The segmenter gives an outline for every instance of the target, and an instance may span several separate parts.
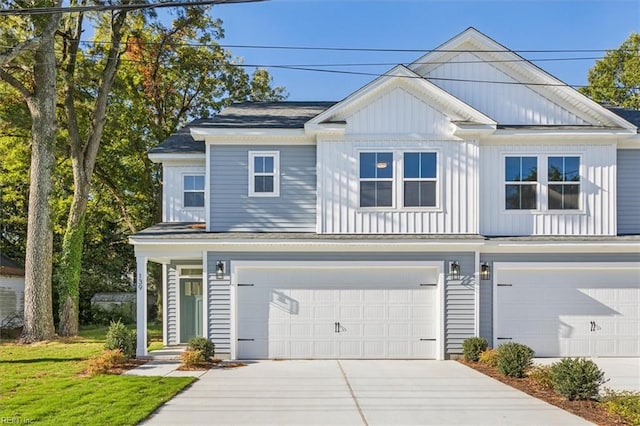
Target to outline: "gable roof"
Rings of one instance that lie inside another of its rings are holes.
[[[20,267],[17,263],[6,256],[0,252],[0,275],[15,276],[24,276],[24,269]]]
[[[416,91],[420,91],[430,98],[431,102],[454,121],[496,126],[496,122],[491,118],[455,97],[422,77],[403,65],[397,66],[350,95],[342,101],[336,104],[309,121],[305,126],[308,130],[324,123],[330,123],[340,119],[346,111],[352,109],[357,104],[370,97],[375,93],[388,87],[401,79],[403,84],[412,86]]]
[[[458,54],[466,52],[471,52],[480,59],[488,60],[490,65],[512,79],[514,83],[527,88],[562,107],[593,127],[601,127],[630,130],[636,127],[620,116],[613,113],[531,62],[474,28],[470,27],[464,31],[408,65],[408,67],[423,77],[429,79],[429,73]],[[438,83],[438,78],[434,76],[433,81]],[[508,126],[514,123],[500,123]]]

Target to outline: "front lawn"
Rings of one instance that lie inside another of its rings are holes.
[[[175,378],[104,375],[86,377],[81,374],[87,366],[89,358],[94,357],[102,352],[104,331],[99,328],[83,332],[81,337],[27,345],[0,343],[0,419],[17,424],[35,423],[56,425],[67,424],[114,424],[123,425],[136,424],[194,380],[190,378]]]

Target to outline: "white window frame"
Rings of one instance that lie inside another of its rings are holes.
[[[416,150],[408,149],[406,150],[399,151],[400,179],[401,190],[399,191],[401,199],[400,206],[403,211],[412,210],[418,210],[422,211],[427,210],[431,211],[440,210],[441,188],[441,168],[442,158],[441,151],[437,149],[422,149]],[[419,153],[432,153],[436,154],[436,178],[404,178],[404,156],[409,153]],[[435,196],[435,206],[405,206],[404,200],[405,182],[435,182],[436,193]]]
[[[248,197],[280,197],[280,167],[279,163],[280,153],[279,151],[248,151]],[[257,173],[254,169],[255,157],[273,157],[274,169],[272,173]],[[255,192],[255,176],[273,176],[273,192]]]
[[[570,214],[571,213],[579,213],[583,211],[583,206],[582,202],[583,198],[582,193],[582,174],[581,174],[583,162],[582,154],[572,154],[562,152],[564,153],[559,153],[549,154],[545,156],[545,174],[544,176],[546,189],[545,198],[546,208],[549,212]],[[564,158],[569,157],[577,157],[579,162],[578,175],[579,180],[577,182],[571,181],[548,181],[548,162],[550,157],[560,157]],[[565,186],[574,185],[578,185],[578,207],[575,209],[551,209],[549,206],[549,185],[560,185]]]
[[[583,181],[584,159],[584,153],[578,152],[558,151],[560,152],[505,152],[501,153],[501,180],[502,184],[501,193],[501,212],[508,214],[528,214],[535,213],[570,214],[586,214],[584,207]],[[505,181],[506,157],[537,157],[537,179],[536,183],[537,209],[506,209],[506,185],[518,183],[514,181]],[[549,184],[563,183],[548,180],[548,161],[549,157],[578,157],[580,162],[579,167],[579,174],[580,180],[574,184],[579,184],[578,203],[580,208],[576,209],[550,209],[548,202],[549,190],[548,192]]]
[[[536,153],[516,153],[506,153],[502,155],[501,162],[501,178],[502,182],[501,195],[501,211],[511,214],[528,213],[541,211],[542,207],[542,199],[541,164],[541,158],[546,160],[546,156]],[[506,159],[514,157],[522,158],[527,157],[532,157],[536,158],[537,178],[536,182],[528,181],[510,181],[506,180]],[[535,208],[527,209],[507,209],[506,202],[506,189],[507,185],[527,185],[535,187],[536,199],[536,204]]]
[[[377,149],[357,150],[357,166],[358,188],[358,208],[366,211],[377,210],[391,210],[396,209],[397,205],[397,181],[398,166],[397,151],[392,149],[385,149],[381,148]],[[391,178],[360,178],[360,156],[364,153],[373,153],[377,154],[384,153],[391,153],[392,155],[391,165],[393,168]],[[360,197],[361,191],[361,182],[391,182],[391,187],[392,191],[391,198],[392,203],[391,206],[369,206],[365,207],[361,206],[361,201]]]
[[[206,193],[206,175],[203,173],[192,173],[186,172],[182,173],[182,177],[181,181],[182,187],[182,208],[186,210],[200,210],[205,208],[207,200]],[[203,206],[185,206],[185,193],[203,193]],[[203,177],[203,186],[202,190],[187,190],[185,186],[185,177]]]

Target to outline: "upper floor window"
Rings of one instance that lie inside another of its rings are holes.
[[[393,204],[393,179],[394,175],[393,166],[393,152],[362,152],[360,155],[360,207],[391,207]]]
[[[580,176],[579,178],[580,158],[575,156],[560,156],[556,157],[548,157],[548,167],[547,171],[548,177],[548,208],[562,210],[574,209],[575,210],[579,209]]]
[[[404,207],[436,207],[437,170],[437,153],[433,152],[406,152],[404,156]]]
[[[537,157],[509,156],[505,158],[505,208],[508,210],[532,210],[537,208],[538,174]]]
[[[275,197],[279,196],[279,152],[275,151],[268,152],[258,151],[249,151],[249,196],[258,196]]]
[[[205,199],[205,179],[204,175],[185,175],[183,178],[183,207],[204,207]]]

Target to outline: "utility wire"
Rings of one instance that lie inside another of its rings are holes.
[[[71,7],[40,7],[28,8],[0,9],[0,16],[22,16],[52,14],[60,14],[88,12],[123,11],[177,7],[183,7],[206,6],[239,3],[246,3],[261,2],[266,0],[198,0],[194,1],[173,1],[147,4],[141,3],[130,4],[110,5],[77,6]]]

